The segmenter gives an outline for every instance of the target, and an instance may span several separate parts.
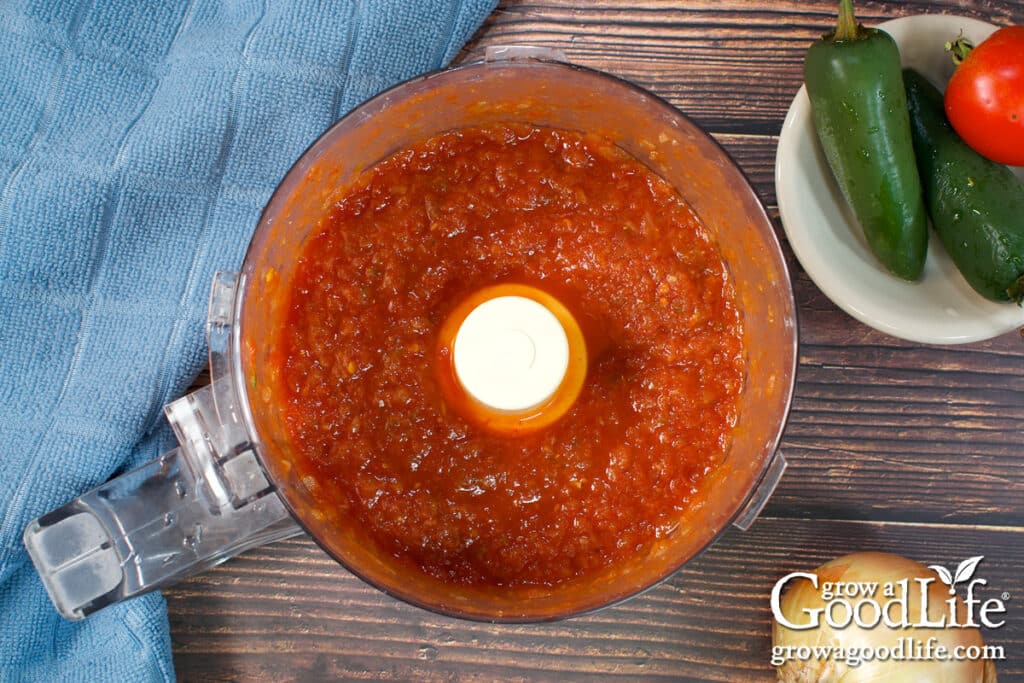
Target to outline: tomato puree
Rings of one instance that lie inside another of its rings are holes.
[[[511,125],[454,130],[398,152],[369,169],[338,194],[307,241],[284,293],[287,303],[276,341],[278,393],[296,467],[319,503],[360,529],[381,554],[445,581],[488,586],[553,585],[589,575],[643,551],[659,539],[678,532],[680,512],[699,502],[699,484],[722,460],[728,448],[745,370],[741,317],[730,275],[710,234],[670,185],[606,139],[566,131]],[[588,357],[583,388],[564,416],[542,429],[526,434],[500,434],[467,420],[439,381],[445,360],[438,333],[450,313],[473,292],[500,283],[522,283],[552,294],[572,312],[584,334]]]

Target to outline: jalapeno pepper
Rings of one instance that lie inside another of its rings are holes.
[[[987,298],[997,301],[1013,300],[1020,303],[1024,295],[1024,185],[1007,167],[987,159],[969,147],[953,129],[945,114],[942,94],[920,74],[908,69],[904,74],[911,118],[913,137],[926,198],[933,225],[942,243],[960,272],[974,289]]]
[[[927,251],[927,221],[915,159],[901,71],[899,50],[893,38],[883,31],[864,27],[855,21],[851,0],[841,0],[837,29],[825,35],[811,46],[806,57],[804,71],[806,87],[811,103],[815,128],[838,185],[854,213],[873,252],[890,271],[904,279],[913,280],[920,278]]]

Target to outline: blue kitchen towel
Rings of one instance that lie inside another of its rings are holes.
[[[212,276],[217,269],[237,269],[261,208],[292,162],[335,119],[365,99],[400,80],[448,63],[492,8],[495,0],[191,0],[6,0],[0,4],[0,681],[45,680],[126,681],[174,679],[165,603],[157,593],[106,609],[82,622],[66,623],[52,608],[20,541],[29,520],[172,446],[160,411],[164,403],[181,395],[205,361],[205,305]]]

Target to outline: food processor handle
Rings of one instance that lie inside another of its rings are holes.
[[[760,481],[741,510],[733,521],[733,525],[743,531],[748,530],[754,523],[776,488],[788,464],[781,450],[776,450],[773,454],[769,463]]]
[[[22,539],[54,605],[66,619],[77,620],[112,603],[172,584],[190,575],[216,565],[249,548],[295,535],[301,531],[264,475],[253,449],[235,450],[225,454],[216,447],[218,418],[213,399],[216,386],[212,384],[168,405],[165,409],[182,445],[30,522]]]

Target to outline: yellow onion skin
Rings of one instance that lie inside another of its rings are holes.
[[[888,582],[909,581],[908,610],[911,621],[916,621],[921,609],[920,589],[914,580],[918,578],[935,578],[928,588],[928,620],[936,621],[949,611],[946,601],[951,597],[946,586],[933,571],[918,562],[893,554],[867,552],[848,555],[830,561],[814,571],[820,583],[816,590],[808,579],[793,579],[780,602],[781,613],[793,624],[809,623],[804,610],[827,607],[819,589],[825,582],[876,582],[880,585],[876,596],[883,605],[889,598],[882,597],[883,586]],[[996,683],[995,665],[989,660],[957,661],[869,661],[852,668],[844,662],[811,659],[807,661],[790,659],[777,669],[778,680],[787,683]],[[826,646],[895,648],[903,637],[925,642],[933,637],[951,653],[956,646],[984,646],[979,628],[891,628],[883,622],[871,629],[865,629],[853,623],[842,629],[832,629],[822,616],[819,628],[795,630],[773,623],[773,646]],[[957,596],[957,623],[967,621],[967,608]]]

